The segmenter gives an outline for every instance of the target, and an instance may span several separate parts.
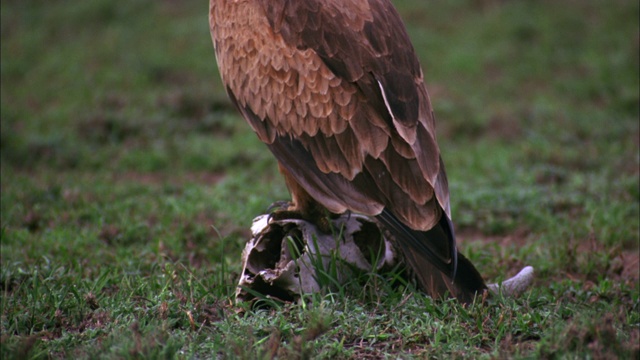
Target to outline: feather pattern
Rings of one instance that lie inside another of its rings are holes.
[[[333,213],[353,211],[377,217],[404,245],[407,260],[416,271],[427,262],[443,273],[438,285],[419,277],[419,283],[433,295],[442,295],[442,288],[462,298],[485,286],[480,275],[473,279],[471,289],[452,287],[442,282],[455,277],[457,253],[450,217],[448,184],[435,135],[435,124],[432,107],[425,87],[421,68],[400,17],[388,0],[210,0],[210,24],[216,56],[222,79],[232,100],[258,136],[276,156],[287,179],[295,201],[307,196]]]

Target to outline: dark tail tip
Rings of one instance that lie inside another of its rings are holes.
[[[396,242],[402,250],[408,265],[415,276],[421,289],[433,297],[443,297],[448,292],[463,302],[467,303],[472,302],[477,293],[481,293],[486,289],[486,285],[480,274],[473,264],[457,250],[452,223],[444,213],[439,222],[431,229],[427,231],[418,231],[410,228],[401,222],[389,211],[385,210],[377,217],[395,238]]]

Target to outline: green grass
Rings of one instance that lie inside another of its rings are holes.
[[[394,1],[407,24],[422,63],[437,116],[439,141],[448,170],[453,212],[463,250],[489,281],[504,279],[528,264],[537,268],[535,286],[517,299],[496,298],[466,308],[453,301],[434,301],[406,287],[392,287],[385,276],[373,275],[333,292],[309,296],[303,303],[253,311],[231,304],[240,269],[240,255],[253,217],[264,212],[270,203],[289,197],[274,160],[232,108],[220,84],[208,30],[206,1],[92,1],[72,2],[4,1],[1,6],[0,211],[1,358],[14,358],[326,358],[637,358],[640,351],[639,241],[640,237],[639,45],[638,2],[628,1]]]

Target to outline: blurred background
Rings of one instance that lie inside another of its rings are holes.
[[[85,221],[98,234],[121,231],[131,221],[144,238],[155,238],[163,233],[156,197],[188,193],[198,200],[179,198],[194,205],[183,211],[208,233],[212,225],[225,236],[236,232],[245,237],[250,220],[270,203],[288,196],[271,156],[232,107],[220,83],[208,28],[206,1],[91,1],[3,1],[2,6],[2,94],[1,98],[2,226],[10,230],[24,225],[45,227],[60,221],[67,225]],[[638,54],[639,48],[638,3],[627,1],[395,1],[419,54],[436,112],[439,139],[451,181],[453,215],[459,230],[474,236],[517,234],[517,238],[549,230],[559,238],[597,238],[600,242],[634,248],[638,242]],[[90,213],[62,221],[57,213],[66,209],[64,196],[97,203],[114,201],[115,214],[97,204]],[[37,191],[55,197],[53,203],[42,205]],[[121,200],[128,208],[125,219],[118,213]],[[136,206],[126,202],[133,197],[143,197]]]
[[[238,277],[240,252],[248,236],[251,219],[275,201],[289,198],[271,155],[232,108],[220,83],[208,28],[207,2],[203,0],[85,0],[1,1],[1,208],[2,284],[20,283],[19,273],[48,262],[76,270],[75,279],[93,279],[106,266],[153,276],[162,258],[183,262],[201,276],[212,276],[225,268],[224,277],[212,282],[230,284]],[[427,85],[437,115],[438,137],[450,180],[453,216],[463,247],[485,276],[498,279],[524,265],[534,265],[539,272],[540,284],[550,284],[567,275],[582,281],[610,280],[638,286],[639,200],[639,60],[640,42],[638,1],[455,0],[416,1],[394,1],[405,22],[424,69]],[[20,308],[2,311],[13,320]],[[231,294],[227,288],[219,296]]]
[[[3,1],[2,6],[2,92],[1,100],[2,226],[9,233],[22,227],[64,227],[81,222],[92,233],[126,232],[128,222],[147,239],[163,235],[162,213],[195,220],[200,232],[211,232],[211,224],[225,236],[236,232],[245,237],[250,220],[270,203],[288,196],[272,158],[231,106],[220,84],[208,28],[207,5],[205,1]],[[473,237],[512,234],[523,240],[532,233],[542,237],[583,239],[591,237],[605,244],[635,249],[638,238],[638,53],[639,49],[638,4],[634,1],[513,1],[396,1],[421,60],[437,116],[438,134],[451,182],[453,215],[459,230]],[[182,196],[176,201],[188,209],[158,210],[170,206],[157,199],[166,195]],[[60,219],[60,212],[91,203],[95,206]]]
[[[602,233],[598,238],[611,244],[625,241],[633,245],[637,237],[638,167],[638,4],[633,1],[475,1],[396,1],[420,57],[436,112],[439,137],[452,184],[453,213],[459,228],[486,233],[526,232],[540,225],[538,217],[567,217],[570,222],[578,212]],[[157,185],[190,182],[218,184],[231,176],[240,188],[265,186],[265,190],[218,194],[241,208],[223,206],[225,214],[212,218],[223,228],[229,224],[217,218],[229,216],[232,223],[245,222],[273,199],[286,198],[287,192],[274,169],[275,162],[233,110],[220,84],[208,30],[207,5],[205,1],[91,1],[5,1],[2,5],[2,50],[1,143],[3,195],[28,179],[46,187],[72,173],[71,181],[81,180],[75,175],[85,175],[92,186],[105,176]],[[12,224],[25,216],[31,206],[18,199],[3,203],[3,225]],[[609,222],[610,215],[627,224],[623,228]],[[244,183],[245,178],[262,180]]]

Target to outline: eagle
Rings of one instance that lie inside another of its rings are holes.
[[[444,165],[436,139],[435,118],[419,61],[400,16],[389,0],[210,0],[209,20],[215,54],[222,81],[232,102],[260,139],[274,155],[293,200],[280,210],[281,216],[295,216],[321,225],[328,215],[354,212],[373,217],[395,239],[420,289],[435,298],[452,296],[467,304],[487,288],[484,280],[472,263],[458,251],[450,211],[448,184]]]

